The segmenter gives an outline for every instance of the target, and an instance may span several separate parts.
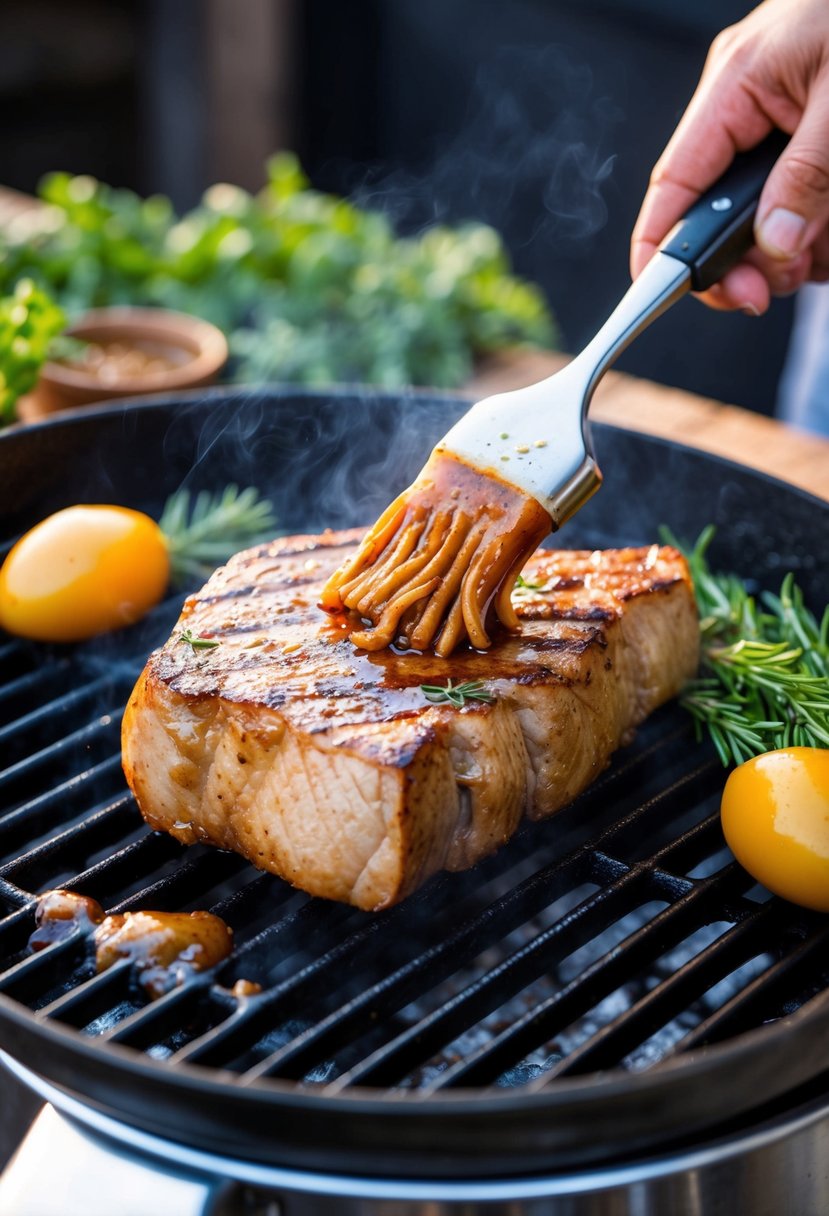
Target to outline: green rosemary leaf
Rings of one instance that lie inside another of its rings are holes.
[[[792,745],[828,747],[829,739],[829,605],[818,620],[806,604],[803,593],[790,572],[784,577],[779,593],[763,592],[757,601],[742,581],[733,574],[711,572],[706,555],[715,530],[708,526],[692,546],[684,546],[665,528],[662,537],[685,554],[694,583],[700,617],[702,644],[701,674],[684,691],[681,702],[694,718],[696,733],[707,730],[724,764],[739,763],[762,752]]]
[[[167,540],[173,581],[178,584],[190,580],[203,578],[238,550],[269,538],[274,534],[276,523],[271,505],[252,487],[240,491],[234,484],[217,493],[202,491],[192,499],[189,490],[180,490],[169,498],[158,523]]]
[[[433,703],[449,703],[458,708],[462,708],[467,700],[472,700],[487,703],[494,703],[496,695],[479,680],[465,682],[455,685],[448,678],[446,686],[434,685],[421,685],[420,689],[427,700]]]

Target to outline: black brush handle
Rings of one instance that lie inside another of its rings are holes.
[[[738,154],[726,172],[689,210],[670,232],[660,247],[662,251],[688,265],[691,271],[692,291],[703,291],[719,281],[753,244],[753,223],[760,195],[771,170],[788,143],[788,137],[779,131],[774,131],[761,143],[747,152]]]

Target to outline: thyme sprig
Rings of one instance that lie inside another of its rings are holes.
[[[435,703],[442,703],[447,702],[458,708],[462,708],[467,700],[472,700],[492,704],[496,699],[494,693],[479,680],[469,681],[454,685],[450,678],[445,686],[433,685],[420,685],[421,691],[428,701]]]
[[[180,584],[188,580],[203,578],[240,548],[267,539],[274,534],[275,520],[271,504],[260,496],[258,490],[251,487],[241,490],[233,484],[218,492],[201,491],[193,499],[187,489],[178,490],[167,501],[158,524],[167,541],[173,581]]]
[[[192,629],[186,628],[178,636],[178,642],[189,645],[194,652],[201,650],[217,648],[220,644],[220,641],[192,633]]]
[[[664,528],[664,539],[685,553],[693,579],[700,616],[702,662],[700,675],[687,686],[680,701],[694,717],[698,738],[707,730],[724,764],[739,763],[762,752],[789,746],[829,747],[829,605],[819,621],[806,604],[792,573],[785,575],[779,594],[763,592],[756,598],[736,575],[712,573],[706,555],[715,530],[706,528],[692,547],[684,547]]]
[[[550,580],[543,582],[534,582],[527,580],[519,574],[516,579],[512,594],[519,598],[527,598],[533,594],[547,591],[552,589]]]

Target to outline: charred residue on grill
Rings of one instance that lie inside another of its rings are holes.
[[[56,889],[39,896],[35,911],[36,928],[29,938],[30,947],[34,953],[77,934],[87,936],[96,972],[104,972],[120,960],[128,961],[140,986],[151,998],[156,998],[187,981],[196,973],[212,969],[229,956],[233,948],[232,932],[222,919],[208,911],[180,912],[138,911],[106,915],[100,904],[91,897],[63,889]]]

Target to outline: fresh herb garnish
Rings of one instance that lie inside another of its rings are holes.
[[[275,518],[270,503],[260,497],[258,490],[249,488],[240,491],[234,484],[215,494],[202,490],[191,503],[190,491],[180,490],[168,499],[158,524],[167,541],[173,580],[177,583],[204,577],[239,549],[269,538],[275,530]]]
[[[819,621],[805,604],[803,594],[791,573],[784,578],[779,595],[765,592],[755,599],[736,575],[712,573],[706,555],[714,533],[713,527],[706,528],[691,549],[684,547],[664,528],[663,538],[684,553],[688,561],[696,592],[702,640],[702,671],[686,688],[680,701],[694,717],[698,738],[706,728],[724,764],[739,763],[763,752],[790,746],[829,747],[829,605]]]
[[[212,649],[220,646],[220,641],[199,635],[194,635],[189,628],[185,628],[179,635],[177,640],[190,646],[194,652],[198,650]]]
[[[513,594],[519,597],[526,597],[534,593],[544,592],[551,589],[549,581],[540,583],[533,582],[525,580],[523,576],[519,574],[516,579],[513,590]]]
[[[442,703],[447,702],[458,708],[462,708],[468,699],[491,704],[496,700],[494,693],[486,687],[482,681],[478,680],[464,682],[454,686],[450,678],[445,686],[433,685],[421,685],[420,688],[427,700],[433,703]]]

